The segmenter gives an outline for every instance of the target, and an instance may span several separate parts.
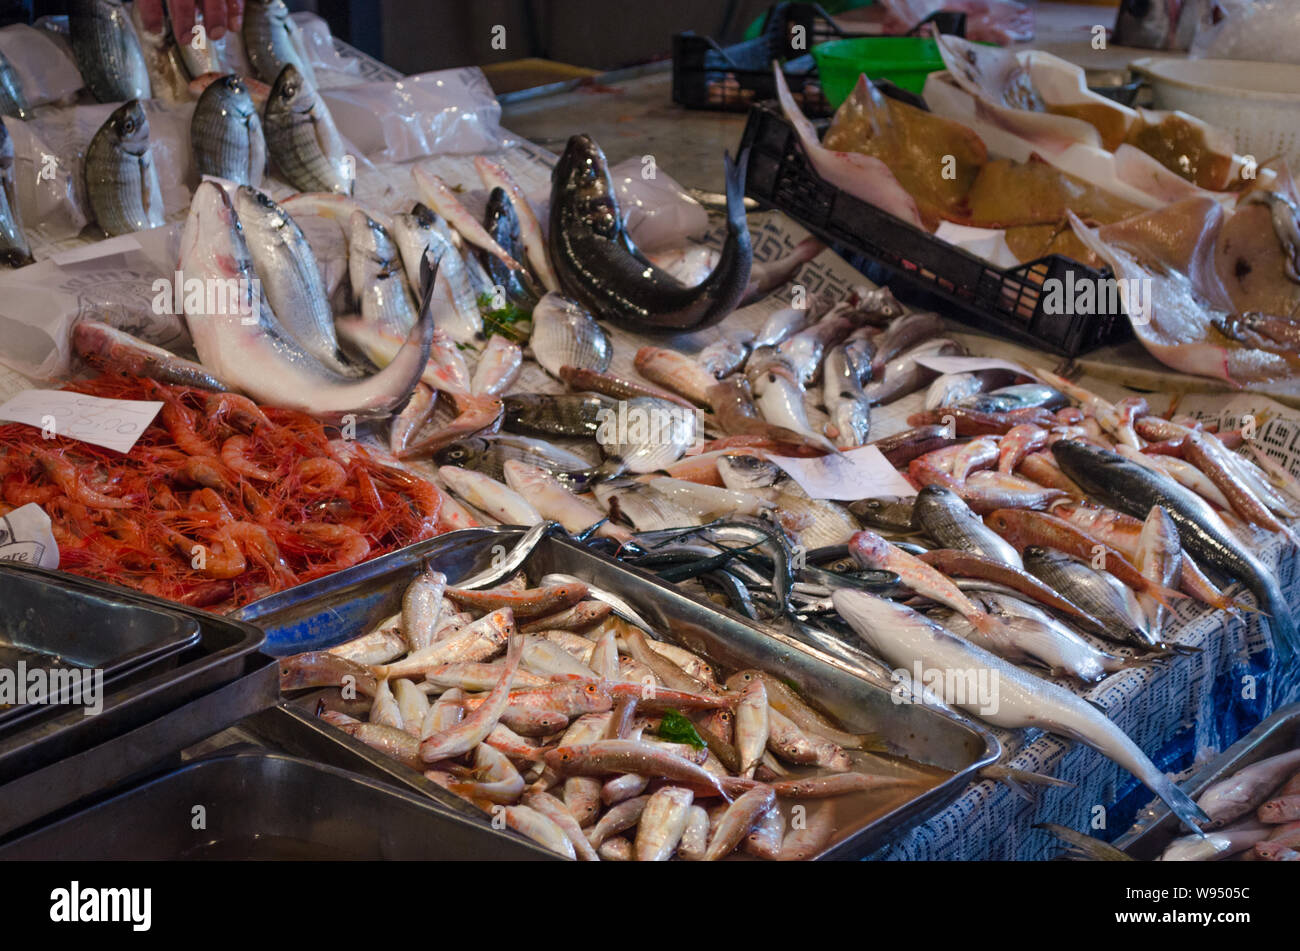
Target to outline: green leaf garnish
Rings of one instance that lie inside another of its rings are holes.
[[[697,750],[705,747],[705,741],[701,738],[694,725],[686,716],[673,709],[669,709],[663,714],[658,731],[658,736],[667,741],[688,744]]]

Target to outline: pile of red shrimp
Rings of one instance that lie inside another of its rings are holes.
[[[248,398],[114,374],[69,384],[67,389],[109,398],[162,401],[165,405],[128,454],[61,437],[24,424],[0,424],[0,515],[27,503],[38,503],[49,514],[60,551],[60,569],[210,610],[225,611],[296,584],[306,582],[438,533],[442,495],[429,482],[384,462],[354,441],[330,438],[322,424],[300,412],[260,407]]]

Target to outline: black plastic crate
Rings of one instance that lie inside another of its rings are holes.
[[[749,150],[745,193],[765,205],[781,211],[826,241],[842,256],[876,283],[887,283],[898,297],[910,305],[938,311],[973,327],[1068,357],[1132,337],[1131,327],[1121,312],[1086,315],[1049,314],[1043,310],[1045,282],[1060,281],[1064,287],[1105,278],[1110,272],[1093,269],[1058,253],[1003,270],[829,184],[815,172],[790,123],[772,102],[752,107],[740,146]]]
[[[712,39],[689,31],[674,35],[672,51],[673,75],[672,100],[686,108],[722,111],[746,111],[753,105],[776,97],[772,61],[780,61],[790,91],[807,116],[826,117],[834,111],[822,92],[811,50],[819,42],[877,35],[842,31],[818,3],[789,2],[776,4],[767,11],[760,36],[724,48]],[[964,37],[966,14],[938,11],[916,25],[908,34],[914,34],[930,23],[941,32]],[[794,46],[797,35],[800,45]]]

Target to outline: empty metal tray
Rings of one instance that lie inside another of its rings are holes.
[[[199,642],[199,624],[193,618],[146,604],[123,602],[73,575],[41,573],[0,562],[0,670],[12,671],[16,682],[37,668],[48,671],[76,668],[98,672],[105,687],[168,658],[174,667],[175,655]],[[41,703],[7,704],[0,695],[0,730],[8,729],[14,722],[49,712],[76,700],[65,673],[49,679],[57,689]]]
[[[334,767],[261,750],[246,749],[236,752],[220,752],[183,766],[0,847],[0,860],[350,860],[547,859],[555,856],[525,839],[493,832],[490,828],[434,808],[428,801]],[[195,806],[202,806],[203,828],[195,829]]]

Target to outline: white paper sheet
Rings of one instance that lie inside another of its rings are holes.
[[[55,435],[72,438],[127,454],[164,404],[160,402],[109,399],[70,391],[33,389],[18,394],[0,406],[0,419],[23,423],[45,429],[49,427]]]
[[[916,495],[916,491],[875,446],[864,446],[838,455],[829,455],[813,458],[788,457],[766,454],[768,458],[789,474],[811,497],[822,500],[849,501],[875,497],[908,497]]]

